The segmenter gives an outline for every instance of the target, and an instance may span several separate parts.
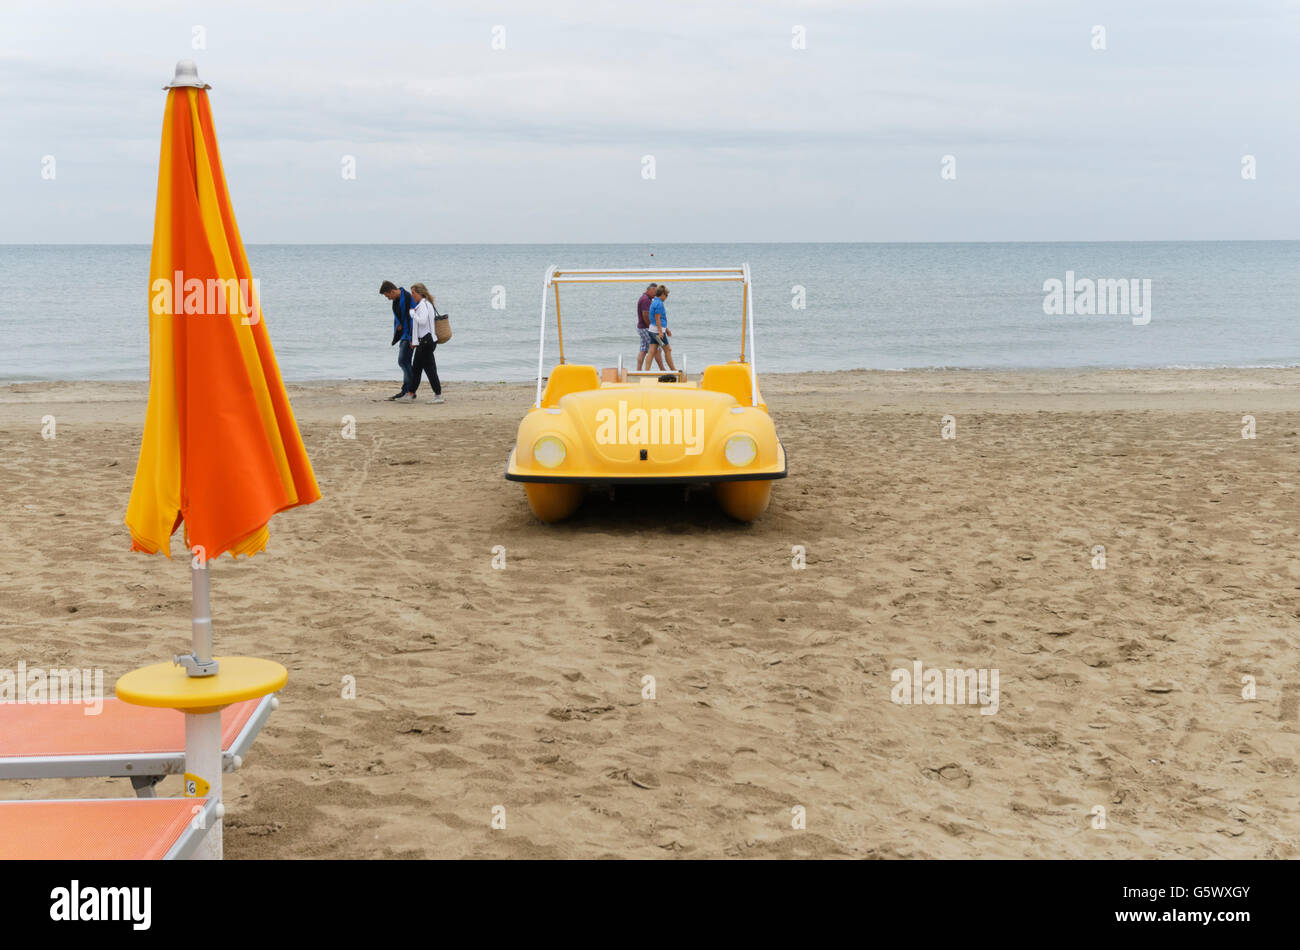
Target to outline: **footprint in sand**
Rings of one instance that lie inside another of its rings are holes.
[[[972,782],[972,777],[970,773],[957,763],[950,763],[942,766],[922,769],[922,774],[932,780],[938,780],[957,788],[968,788]]]

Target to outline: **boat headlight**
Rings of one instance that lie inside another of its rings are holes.
[[[751,464],[757,457],[758,451],[756,443],[752,437],[742,434],[730,436],[725,444],[724,453],[728,462],[734,466],[741,467]]]
[[[554,468],[558,466],[564,461],[566,454],[566,449],[563,442],[557,437],[548,435],[540,438],[533,444],[533,457],[540,464],[548,468]]]

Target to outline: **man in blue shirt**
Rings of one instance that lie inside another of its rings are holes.
[[[640,340],[637,361],[637,371],[644,369],[653,370],[653,361],[647,363],[647,358],[652,344],[651,336],[648,329],[649,325],[649,311],[658,287],[657,283],[651,282],[637,302],[637,327]],[[658,347],[655,343],[655,354],[660,370],[665,368],[662,356],[658,355]]]
[[[650,336],[650,356],[647,360],[647,365],[662,352],[663,358],[667,360],[668,368],[675,372],[676,368],[672,358],[672,352],[669,338],[673,334],[667,327],[666,302],[670,292],[666,286],[660,285],[657,289],[649,310],[648,329]],[[664,365],[660,360],[660,369]]]
[[[381,284],[380,293],[391,301],[394,318],[394,331],[391,345],[398,344],[398,363],[403,373],[402,387],[400,392],[390,397],[389,401],[394,401],[410,394],[412,399],[419,384],[417,380],[412,388],[411,382],[413,349],[410,345],[412,328],[410,312],[414,306],[414,302],[409,292],[386,280]]]

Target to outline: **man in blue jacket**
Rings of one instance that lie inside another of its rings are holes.
[[[413,348],[410,346],[412,327],[410,312],[414,306],[414,302],[409,292],[386,280],[381,284],[380,293],[391,301],[394,318],[394,326],[392,344],[398,345],[398,363],[403,373],[402,389],[399,393],[389,397],[390,402],[401,399],[415,400],[415,391],[419,386],[418,379],[413,388],[411,384]]]

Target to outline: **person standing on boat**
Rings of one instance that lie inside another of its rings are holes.
[[[663,360],[659,353],[657,344],[652,343],[649,327],[649,310],[658,287],[657,283],[651,282],[640,297],[637,304],[637,326],[639,338],[639,347],[637,361],[637,371],[650,367],[650,363],[657,359],[660,370],[664,369]],[[654,350],[653,356],[648,356],[653,344]]]
[[[427,376],[434,393],[433,404],[443,403],[442,390],[434,357],[434,351],[437,345],[434,325],[435,315],[432,296],[423,283],[414,283],[410,292],[415,302],[414,308],[410,311],[411,325],[411,339],[407,344],[414,352],[411,368],[411,391],[408,397],[414,401],[422,372]]]
[[[659,285],[649,311],[649,331],[653,356],[657,358],[661,349],[670,370],[677,372],[673,362],[670,342],[671,332],[667,327],[666,301],[669,294],[667,286]],[[663,359],[659,359],[659,366],[663,370]]]
[[[412,386],[412,359],[415,351],[409,344],[411,340],[411,325],[410,310],[414,305],[409,292],[390,281],[386,280],[381,284],[380,293],[391,301],[394,318],[394,330],[392,344],[398,345],[398,365],[404,375],[399,393],[389,397],[390,402],[409,396],[413,399],[418,382]]]

